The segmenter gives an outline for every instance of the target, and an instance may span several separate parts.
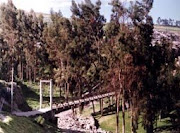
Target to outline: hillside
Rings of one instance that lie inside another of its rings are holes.
[[[11,115],[4,114],[2,115],[1,113],[0,124],[0,132],[3,133],[19,133],[17,132],[26,133],[30,133],[34,132],[43,133],[44,129],[27,118],[23,117],[18,117]]]
[[[11,102],[10,100],[11,96],[10,89],[11,83],[9,82],[3,81],[5,80],[0,80],[0,102],[1,110],[6,111],[10,111]],[[16,83],[14,81],[13,87],[14,85],[14,101],[13,106],[15,110],[19,110],[24,111],[31,110],[31,109],[28,105],[24,97],[23,90],[22,92],[23,88]]]
[[[180,35],[180,28],[179,27],[165,26],[155,25],[154,28],[159,31],[168,32],[174,33]]]
[[[153,42],[154,46],[156,42],[157,43],[161,42],[161,39],[164,38],[168,39],[168,40],[172,41],[173,44],[172,48],[177,50],[178,52],[180,49],[180,28],[172,27],[165,27],[159,26],[157,27],[155,26],[153,38],[152,44]]]
[[[19,117],[12,115],[11,115],[7,113],[1,113],[0,116],[0,133],[53,133],[51,132],[55,133],[60,132],[55,126],[49,123],[45,122],[41,123],[43,124],[38,124],[38,123],[35,119],[24,117]]]

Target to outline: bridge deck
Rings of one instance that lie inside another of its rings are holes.
[[[52,110],[56,110],[62,108],[64,108],[77,105],[85,102],[88,102],[100,99],[111,96],[114,96],[115,94],[116,93],[112,92],[110,93],[109,93],[98,95],[91,97],[79,99],[74,101],[70,101],[65,103],[59,104],[53,104],[52,109]],[[42,114],[46,113],[50,111],[51,111],[50,107],[47,108],[36,110],[24,112],[14,112],[12,113],[18,116],[23,116],[28,117]]]

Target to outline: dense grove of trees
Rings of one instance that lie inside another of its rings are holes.
[[[10,0],[6,6],[6,4],[2,4],[0,8],[1,8],[1,31],[2,31],[0,36],[1,40],[0,51],[1,49],[0,75],[1,79],[6,79],[7,81],[10,77],[11,70],[12,66],[15,70],[15,74],[19,79],[24,80],[30,80],[30,81],[34,80],[34,81],[40,76],[45,75],[46,71],[48,66],[49,60],[48,62],[48,57],[42,37],[44,36],[42,35],[44,28],[45,24],[43,22],[43,16],[36,17],[36,16],[33,10],[29,13],[25,13],[25,11],[16,9],[16,8]]]
[[[0,79],[9,80],[10,78],[11,69],[14,68],[15,72],[15,77],[20,80],[37,81],[43,78],[52,78],[56,84],[65,90],[66,94],[65,98],[68,100],[69,93],[75,97],[82,97],[84,93],[88,92],[91,94],[101,92],[105,92],[116,91],[116,104],[118,108],[121,102],[123,123],[122,124],[122,132],[125,133],[125,112],[126,110],[125,103],[129,103],[129,111],[131,115],[131,131],[135,133],[138,128],[138,122],[140,115],[142,118],[142,124],[148,133],[152,133],[154,129],[154,124],[159,116],[166,116],[173,111],[175,116],[174,124],[180,123],[179,105],[177,104],[180,99],[180,69],[176,62],[176,58],[174,55],[171,42],[163,37],[161,42],[152,46],[153,22],[152,18],[149,14],[153,4],[153,0],[143,0],[140,2],[132,2],[126,6],[119,0],[111,0],[112,9],[111,20],[107,23],[103,15],[100,14],[101,2],[100,0],[93,4],[90,0],[86,0],[78,5],[74,0],[71,7],[72,15],[70,19],[65,17],[59,12],[54,12],[52,9],[50,13],[51,21],[48,25],[43,20],[43,15],[36,16],[33,10],[29,13],[22,10],[17,9],[10,0],[7,3],[0,6]],[[119,124],[117,119],[117,132],[119,132]],[[117,118],[119,113],[117,109]]]

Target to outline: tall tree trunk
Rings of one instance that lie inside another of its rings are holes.
[[[162,115],[162,111],[160,109],[159,120],[161,122]]]
[[[101,116],[103,116],[103,98],[99,101],[101,101]]]
[[[29,81],[32,82],[32,74],[31,67],[29,67]]]
[[[93,113],[95,113],[95,110],[94,101],[92,101]]]
[[[149,125],[147,125],[146,132],[147,133],[153,133],[153,121],[151,120]]]
[[[147,108],[147,119],[148,123],[146,123],[146,132],[149,133],[153,133],[153,129],[154,129],[153,125],[153,121],[154,115],[152,107],[152,101],[151,97],[148,97],[149,102],[150,101]]]
[[[134,119],[133,108],[132,102],[130,102],[130,109],[131,113],[130,111],[131,115],[131,126],[130,124],[131,128],[131,133],[136,133],[136,128],[134,123]]]
[[[125,133],[125,92],[126,86],[125,88],[126,84],[126,79],[125,81],[127,73],[122,77],[124,77],[123,80],[123,85],[122,87],[121,81],[121,77],[120,76],[122,75],[119,75],[120,85],[120,88],[123,88],[121,89],[122,91],[122,133]],[[127,72],[126,67],[125,65],[125,72]],[[122,68],[120,72],[119,74],[122,72]]]
[[[67,103],[68,101],[68,83],[66,81],[65,86],[65,99]]]
[[[132,104],[130,108],[131,110],[131,124],[130,122],[131,129],[131,133],[134,133],[133,126],[133,113]]]
[[[69,101],[69,88],[70,86],[68,82],[67,83],[67,101]]]
[[[30,67],[28,67],[28,81],[30,81]]]
[[[28,72],[29,73],[28,69],[28,65],[26,63],[26,80],[28,80],[28,74],[29,76]]]
[[[119,125],[119,107],[120,99],[120,95],[118,93],[116,96],[116,133],[119,133],[120,132]]]
[[[111,111],[111,101],[110,97],[108,97],[109,105],[109,111]]]
[[[35,46],[35,52],[34,59],[35,57],[34,61],[34,65],[33,69],[34,73],[33,78],[34,78],[33,80],[35,83],[36,79],[37,67],[36,69],[37,63],[36,53],[37,51]]]
[[[33,70],[34,72],[33,78],[35,78],[33,80],[35,83],[36,79],[36,68],[35,65]]]
[[[75,115],[75,111],[74,106],[71,106],[72,111],[73,113],[73,117]]]
[[[102,106],[101,99],[99,99],[100,108],[99,112],[100,110],[100,114],[101,114]]]
[[[80,80],[79,79],[79,83],[78,94],[79,98],[82,98],[82,92],[80,84]],[[79,110],[80,114],[82,114],[83,108],[83,103],[80,103],[79,106]]]
[[[59,85],[59,95],[61,98],[62,94],[61,85]]]
[[[124,93],[123,91],[122,102],[122,133],[125,133],[125,102],[124,97]]]
[[[24,66],[22,61],[21,63],[21,79],[23,82],[24,78],[24,70],[23,72]]]
[[[14,85],[13,87],[14,81],[14,66],[12,64],[12,72],[11,79],[12,77],[11,84],[11,113],[13,111],[14,107]]]
[[[20,77],[19,77],[22,81],[23,79],[23,63],[21,55],[20,58]]]
[[[21,77],[22,73],[21,75],[22,69],[21,71],[22,68],[21,57],[19,57],[19,67],[18,71],[19,79],[21,79]]]

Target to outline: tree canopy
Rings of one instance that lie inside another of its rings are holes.
[[[7,4],[0,5],[0,71],[0,79],[10,80],[10,71],[13,66],[16,79],[24,81],[26,80],[35,82],[42,78],[52,78],[56,85],[65,90],[65,97],[68,102],[69,93],[74,97],[82,98],[84,94],[88,93],[92,95],[96,93],[103,93],[112,91],[116,92],[116,101],[118,108],[121,99],[123,123],[122,132],[125,133],[125,113],[126,109],[125,104],[128,103],[131,117],[131,131],[135,133],[138,128],[138,121],[141,116],[142,124],[148,133],[154,132],[154,124],[159,115],[165,114],[167,116],[173,111],[178,112],[180,96],[178,95],[180,91],[180,67],[177,63],[178,58],[176,58],[173,49],[171,40],[165,38],[161,38],[160,43],[152,44],[154,29],[153,20],[149,13],[153,5],[153,0],[146,0],[131,2],[127,5],[119,0],[113,0],[109,3],[112,7],[112,10],[110,22],[106,22],[105,17],[100,13],[101,5],[101,1],[91,2],[91,0],[85,0],[81,3],[77,3],[73,0],[71,8],[72,15],[71,18],[67,18],[62,15],[61,11],[58,12],[50,11],[51,22],[47,24],[44,20],[43,15],[37,15],[33,10],[28,13],[15,7],[12,2],[9,0]],[[177,118],[173,122],[180,121],[180,113],[175,113]],[[120,133],[118,125],[116,131]]]

